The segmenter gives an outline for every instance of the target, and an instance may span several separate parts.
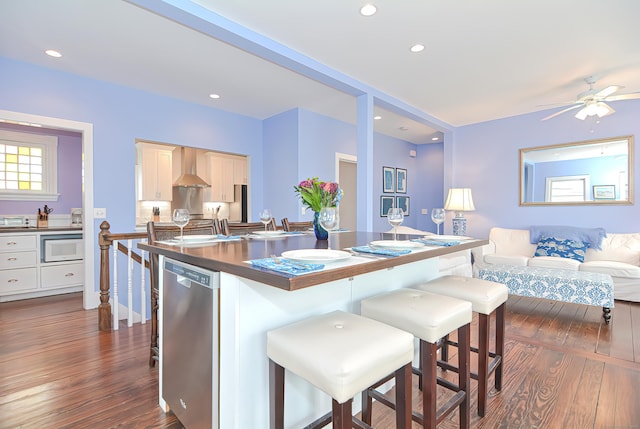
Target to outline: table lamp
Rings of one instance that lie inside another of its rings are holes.
[[[445,210],[455,211],[455,216],[452,221],[453,227],[453,235],[466,235],[466,219],[463,215],[463,211],[473,211],[475,209],[470,188],[450,188],[445,205]]]

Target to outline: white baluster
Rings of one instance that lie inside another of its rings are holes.
[[[132,247],[132,240],[128,238],[127,244],[128,250],[127,255],[128,267],[127,286],[128,284],[127,295],[127,305],[128,309],[127,322],[127,327],[132,327],[133,321],[133,307],[132,303],[133,299],[133,270]]]
[[[113,301],[112,305],[113,323],[113,330],[119,330],[119,312],[118,283],[118,276],[117,272],[118,260],[118,240],[114,240],[113,243]]]
[[[141,303],[141,308],[140,312],[141,316],[141,324],[146,324],[146,300],[145,275],[145,251],[141,249],[141,280],[140,278],[141,284],[140,289]]]

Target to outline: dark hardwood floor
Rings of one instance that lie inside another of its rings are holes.
[[[97,310],[83,311],[80,293],[0,304],[0,428],[182,428],[172,413],[165,415],[157,406],[158,371],[147,366],[150,325],[138,325],[112,332],[98,332],[97,327]],[[508,305],[504,386],[502,392],[491,392],[486,416],[481,420],[475,411],[477,382],[472,382],[472,428],[640,428],[640,304],[616,302],[611,325],[604,325],[599,308],[528,298],[510,297]],[[374,406],[374,427],[393,428],[393,416],[382,405]],[[440,423],[439,428],[457,428],[457,413]],[[419,407],[421,397],[415,388],[414,406]],[[477,333],[474,325],[472,341]]]

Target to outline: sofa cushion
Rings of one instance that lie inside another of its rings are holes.
[[[580,271],[593,272],[608,274],[613,277],[628,278],[636,278],[640,279],[640,267],[622,262],[610,261],[589,261],[591,262],[586,262],[580,265]]]
[[[488,254],[484,256],[484,262],[490,264],[500,264],[520,266],[527,266],[529,257],[517,255],[491,254]]]
[[[609,233],[602,243],[602,250],[588,249],[585,258],[585,262],[596,261],[615,261],[622,262],[636,266],[640,265],[640,233]]]
[[[578,271],[581,264],[578,260],[568,258],[553,256],[538,256],[529,259],[528,266],[535,267],[547,268],[562,269]]]
[[[589,245],[581,241],[564,239],[555,237],[543,237],[538,243],[535,253],[535,257],[542,256],[568,258],[576,260],[580,262],[584,262],[586,251]]]
[[[506,255],[522,256],[529,257],[533,256],[536,249],[536,245],[530,243],[530,235],[529,230],[511,229],[493,227],[490,231],[489,238],[495,245],[495,252],[499,254]]]

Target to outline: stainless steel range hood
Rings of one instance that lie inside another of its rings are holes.
[[[211,185],[197,175],[196,166],[196,150],[191,148],[181,147],[181,174],[177,180],[173,184],[174,187],[201,188],[210,187]]]

